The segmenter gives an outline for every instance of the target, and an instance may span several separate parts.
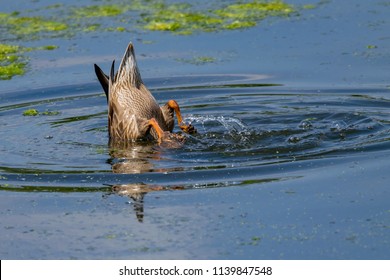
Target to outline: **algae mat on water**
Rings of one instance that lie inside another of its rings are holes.
[[[7,80],[11,78],[16,75],[24,75],[26,66],[29,59],[25,55],[26,52],[37,50],[53,50],[57,48],[56,46],[46,46],[35,48],[26,48],[15,45],[0,44],[0,80]]]
[[[71,6],[64,4],[51,5],[43,8],[31,9],[6,13],[0,13],[0,38],[2,42],[12,42],[12,45],[2,45],[4,50],[0,54],[0,79],[9,79],[16,75],[23,75],[28,61],[25,57],[25,51],[30,49],[17,46],[13,46],[14,42],[20,45],[33,41],[56,37],[63,38],[68,38],[78,34],[89,32],[133,32],[138,30],[170,32],[181,35],[189,35],[195,32],[214,32],[238,29],[249,28],[254,26],[264,19],[270,17],[286,17],[296,14],[299,8],[279,0],[267,1],[234,1],[219,3],[212,3],[204,5],[200,8],[196,5],[187,2],[177,3],[170,3],[164,0],[134,1],[119,1],[101,1],[88,6]]]
[[[9,79],[13,76],[16,75],[23,75],[26,62],[22,62],[19,53],[20,48],[19,46],[0,44],[0,79]]]

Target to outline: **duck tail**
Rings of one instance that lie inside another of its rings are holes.
[[[107,96],[108,106],[108,130],[110,138],[111,136],[111,124],[113,120],[114,116],[113,104],[112,99],[112,94],[108,94]],[[108,79],[108,92],[110,92],[112,91],[113,85],[115,82],[116,77],[114,74],[115,61],[114,59],[111,66],[110,75]]]
[[[108,98],[109,82],[109,76],[104,73],[100,67],[96,64],[94,64],[95,72],[98,79],[103,89],[106,96],[108,102]]]
[[[123,81],[130,82],[131,85],[136,87],[139,88],[142,83],[143,83],[141,77],[137,64],[135,56],[133,44],[131,43],[130,42],[123,57],[118,71],[118,81]]]
[[[115,80],[116,76],[114,74],[115,60],[113,60],[111,67],[109,79],[109,89],[112,88],[112,87],[115,82]]]

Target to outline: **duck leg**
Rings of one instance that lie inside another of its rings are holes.
[[[162,129],[157,122],[156,119],[153,118],[148,121],[148,125],[155,129],[158,138],[157,140],[160,145],[163,144],[168,147],[172,148],[181,147],[182,143],[185,138],[177,134],[170,133],[169,131],[163,131]]]
[[[182,131],[183,131],[189,134],[194,134],[196,133],[196,129],[190,124],[188,125],[183,122],[183,119],[180,111],[180,107],[179,106],[175,100],[169,100],[167,104],[167,106],[175,111],[178,122],[178,124]]]
[[[165,135],[165,133],[162,129],[157,122],[155,118],[153,118],[148,121],[148,125],[149,125],[154,128],[157,134],[158,138],[159,139],[157,139],[160,144]]]

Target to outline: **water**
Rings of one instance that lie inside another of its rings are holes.
[[[139,61],[144,80],[161,105],[172,98],[178,101],[185,119],[196,127],[199,134],[188,136],[183,147],[170,148],[152,143],[135,144],[123,149],[110,149],[108,143],[106,98],[93,74],[92,62],[102,62],[107,69],[110,60],[121,55],[129,36],[110,34],[117,44],[102,55],[103,46],[89,42],[104,42],[98,35],[75,39],[76,47],[83,51],[62,52],[51,62],[38,53],[32,54],[32,72],[9,81],[2,81],[0,113],[0,233],[3,238],[0,248],[1,259],[389,259],[389,237],[390,215],[389,200],[390,136],[389,90],[386,81],[386,39],[378,8],[388,9],[379,3],[373,6],[377,13],[367,12],[370,29],[361,45],[362,51],[349,56],[342,46],[355,47],[355,41],[345,42],[328,16],[345,10],[331,3],[311,12],[303,18],[232,33],[202,34],[185,37],[157,33],[138,35],[159,40],[154,44],[140,44]],[[224,49],[217,63],[202,66],[182,64],[170,61],[195,42],[192,52],[216,55],[218,47]],[[61,56],[82,57],[86,59],[73,65],[75,59],[64,65]],[[41,113],[37,116],[24,116],[23,112],[32,107]],[[349,11],[362,18],[361,6],[353,5]],[[320,45],[322,38],[332,39],[336,46]],[[364,50],[366,45],[378,42],[378,50]],[[297,35],[304,41],[280,44]],[[160,51],[161,45],[173,48],[167,56]],[[353,26],[350,20],[342,17],[346,31]],[[314,32],[314,23],[322,26],[322,33]],[[258,53],[259,46],[267,50],[268,55]],[[307,34],[312,34],[311,44],[307,45]],[[66,40],[60,41],[61,47],[71,43]],[[245,42],[245,52],[237,42]],[[363,52],[370,52],[368,59],[364,58]],[[252,37],[260,32],[269,35]],[[89,51],[83,54],[85,45]]]
[[[48,88],[39,92],[40,100],[26,100],[32,91],[15,93],[2,103],[1,150],[3,224],[13,224],[2,229],[4,235],[19,242],[8,244],[14,249],[2,251],[3,257],[32,258],[129,258],[319,258],[376,257],[386,257],[388,241],[387,177],[389,149],[389,121],[387,91],[378,89],[350,89],[312,90],[286,89],[282,86],[268,86],[264,82],[247,84],[229,83],[233,77],[220,76],[195,86],[198,76],[179,78],[180,84],[152,88],[152,92],[161,103],[174,97],[181,104],[185,119],[198,129],[198,135],[189,136],[184,146],[172,149],[150,144],[135,145],[123,151],[111,151],[107,146],[106,101],[97,84],[74,87]],[[32,106],[41,112],[60,112],[56,115],[23,116],[22,112]],[[150,81],[153,85],[164,85],[165,79]],[[44,239],[44,248],[32,244]]]

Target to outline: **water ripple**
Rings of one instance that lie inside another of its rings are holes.
[[[222,76],[212,76],[209,84],[201,77],[203,84],[196,84],[196,77],[183,77],[177,85],[154,80],[153,92],[161,104],[174,97],[181,106],[186,121],[191,123],[198,129],[198,134],[189,137],[181,148],[171,149],[153,144],[141,143],[114,150],[109,148],[107,134],[106,100],[95,85],[78,86],[76,92],[70,87],[51,88],[39,91],[10,93],[2,97],[0,133],[2,137],[0,148],[3,156],[0,160],[1,186],[9,189],[28,186],[45,187],[52,186],[58,188],[101,188],[107,185],[130,184],[138,183],[147,184],[158,183],[167,186],[184,186],[194,188],[202,188],[235,185],[258,180],[281,180],[304,162],[311,166],[314,161],[325,160],[340,157],[348,158],[362,151],[376,151],[390,148],[389,139],[390,119],[386,89],[351,90],[337,89],[318,90],[286,89],[282,86],[257,83],[237,83],[237,77],[226,76],[226,80],[233,79],[229,82],[215,81],[216,78],[223,80]],[[23,110],[34,108],[41,112],[56,110],[58,114],[29,117],[23,116]],[[283,165],[283,173],[276,172]]]

